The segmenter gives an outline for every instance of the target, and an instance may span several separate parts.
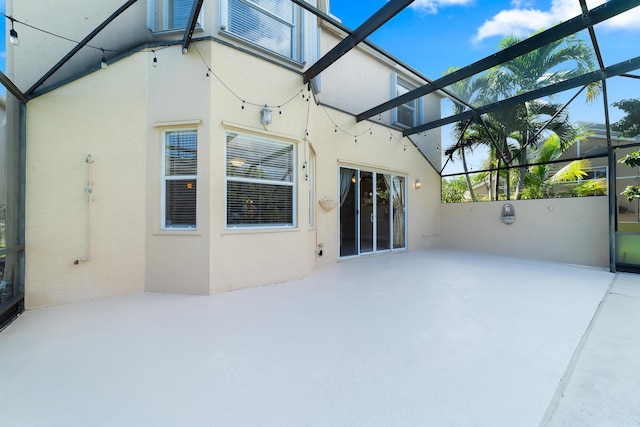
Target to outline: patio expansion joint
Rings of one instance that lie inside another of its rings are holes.
[[[556,389],[539,424],[539,427],[547,427],[550,423],[556,410],[559,405],[561,400],[564,396],[564,392],[582,352],[587,342],[593,328],[600,314],[609,295],[613,293],[612,289],[618,277],[617,273],[609,284],[609,285],[595,312],[578,344]]]

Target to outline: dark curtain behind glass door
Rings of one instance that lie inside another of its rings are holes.
[[[357,223],[359,202],[358,193],[358,171],[354,169],[340,167],[340,252],[341,257],[358,255],[358,227]]]

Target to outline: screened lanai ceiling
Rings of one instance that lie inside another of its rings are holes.
[[[550,27],[533,35],[525,34],[466,65],[448,63],[451,59],[438,54],[445,49],[451,51],[468,51],[467,57],[472,57],[481,50],[463,44],[465,40],[440,38],[420,39],[420,32],[403,22],[403,31],[393,24],[399,15],[412,13],[420,18],[412,21],[414,25],[434,25],[446,19],[446,25],[454,27],[464,21],[455,15],[469,14],[464,1],[451,2],[435,1],[392,0],[384,3],[376,10],[370,10],[376,2],[362,2],[358,9],[365,15],[355,29],[350,29],[331,14],[300,0],[290,0],[296,4],[343,31],[347,36],[325,55],[307,68],[303,75],[304,82],[310,81],[359,44],[364,43],[405,65],[410,70],[424,77],[428,83],[383,103],[355,113],[356,121],[363,121],[422,96],[436,92],[445,94],[451,107],[443,107],[442,118],[402,130],[404,135],[409,137],[432,129],[450,126],[465,127],[472,123],[485,124],[486,114],[503,111],[533,100],[550,99],[562,107],[562,114],[573,114],[573,110],[588,110],[587,121],[604,124],[606,131],[612,121],[611,105],[623,96],[638,97],[639,90],[640,46],[627,39],[631,33],[618,32],[619,43],[628,46],[623,57],[606,51],[612,40],[611,23],[625,21],[638,22],[640,0],[611,0],[607,2],[580,0],[554,0],[546,20]],[[108,49],[96,53],[96,47],[103,46],[102,40],[112,40],[114,35],[122,34],[120,44],[112,51],[120,52],[140,46],[140,42],[152,42],[148,33],[132,34],[123,31],[127,15],[146,7],[143,2],[128,0],[117,10],[111,12],[99,27],[88,29],[77,28],[74,37],[83,37],[79,44],[72,43],[68,52],[28,88],[16,88],[5,75],[1,75],[4,85],[19,99],[26,101],[71,77],[66,70],[77,69],[79,64],[89,68],[97,66],[96,55],[113,56]],[[491,97],[478,96],[478,88],[495,78],[494,70],[499,66],[504,70],[534,66],[526,63],[537,56],[544,57],[558,42],[579,39],[591,60],[569,69],[563,64],[553,67],[543,76],[537,76],[531,81],[520,81],[516,91],[498,93]],[[493,1],[483,5],[483,0],[476,0],[477,6],[496,9],[493,25],[499,25],[498,15],[505,13],[503,19],[509,20],[508,12],[515,10],[535,12],[533,2]],[[183,48],[189,47],[203,0],[194,0],[188,24],[182,38]],[[406,39],[400,52],[382,50],[374,40],[384,46],[384,39]],[[416,57],[428,62],[429,66],[411,63]],[[474,23],[479,29],[492,23],[487,21]],[[585,105],[585,98],[596,93],[590,104]],[[325,10],[328,2],[320,2],[319,6]],[[505,166],[512,162],[503,158]],[[65,67],[73,62],[75,67]],[[440,14],[433,13],[438,7]]]

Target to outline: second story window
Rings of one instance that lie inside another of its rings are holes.
[[[302,54],[300,43],[302,39],[301,27],[301,10],[289,0],[221,0],[221,30],[227,34],[241,39],[251,44],[297,62],[301,62]]]
[[[392,124],[404,128],[411,128],[420,124],[421,106],[421,99],[414,99],[393,109],[392,112]],[[401,79],[394,73],[392,76],[392,98],[400,96],[409,92],[416,88]]]
[[[162,31],[183,30],[187,25],[193,5],[193,0],[157,0],[148,2],[150,6],[149,15],[150,28],[154,31]]]

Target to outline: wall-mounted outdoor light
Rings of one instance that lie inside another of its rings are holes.
[[[272,110],[266,105],[265,105],[261,112],[261,124],[266,125],[267,125],[271,124],[272,120]]]
[[[502,212],[501,216],[502,222],[508,225],[509,225],[515,222],[516,218],[515,210],[512,204],[506,203],[502,208]]]
[[[414,184],[414,188],[417,190],[421,188],[422,187],[422,183],[420,179],[416,179]]]

